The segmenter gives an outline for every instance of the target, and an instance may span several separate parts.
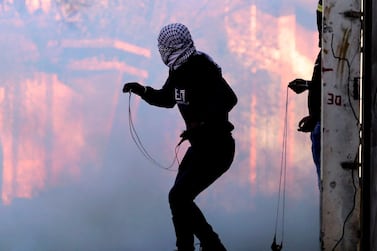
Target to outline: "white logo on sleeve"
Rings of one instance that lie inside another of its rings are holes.
[[[186,99],[186,94],[185,90],[175,89],[175,99],[177,104],[181,104],[188,105],[189,103]]]

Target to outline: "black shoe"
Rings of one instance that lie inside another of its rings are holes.
[[[224,245],[220,242],[215,244],[209,245],[201,245],[200,250],[201,251],[227,251]]]
[[[174,251],[193,251],[196,249],[192,248],[194,249],[174,249]]]

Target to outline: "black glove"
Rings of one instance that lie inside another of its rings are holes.
[[[128,82],[130,83],[125,83],[123,89],[123,93],[130,92],[130,91],[140,96],[141,95],[143,95],[146,91],[146,87],[143,86],[136,82]]]
[[[308,81],[301,79],[296,79],[292,81],[291,81],[288,86],[291,89],[296,93],[299,94],[303,92],[309,88],[308,83]]]
[[[317,123],[317,119],[316,121],[312,116],[309,115],[301,119],[298,125],[298,131],[305,132],[312,132],[314,129]]]

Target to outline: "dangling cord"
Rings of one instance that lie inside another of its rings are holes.
[[[179,165],[178,155],[179,149],[181,142],[175,147],[175,156],[173,160],[169,166],[167,167],[161,164],[151,156],[142,143],[140,138],[137,133],[133,122],[131,108],[131,90],[129,93],[129,104],[128,108],[129,122],[129,126],[130,134],[135,144],[139,150],[143,155],[145,158],[158,167],[165,170],[172,171],[177,171],[172,169],[174,165],[174,164],[176,160]]]
[[[287,157],[287,153],[288,119],[288,87],[286,94],[285,113],[284,118],[283,139],[281,159],[281,164],[279,184],[278,197],[278,202],[276,214],[275,226],[275,230],[273,242],[270,248],[274,251],[278,251],[281,250],[283,246],[284,234],[285,207],[286,184],[286,177]],[[278,230],[279,221],[279,217],[280,209],[282,213],[280,221],[281,227],[281,240],[280,244],[276,244],[276,237]],[[281,199],[282,201],[282,205],[280,205]]]
[[[355,179],[354,174],[355,170],[351,169],[351,174],[353,189],[354,190],[353,197],[353,205],[351,209],[347,215],[343,223],[342,229],[342,233],[340,239],[337,241],[332,249],[332,251],[335,251],[337,247],[342,241],[344,237],[346,224],[352,215],[355,209],[356,205],[357,188],[355,183]],[[353,163],[356,167],[357,166],[359,165],[358,160],[358,155],[356,155]]]

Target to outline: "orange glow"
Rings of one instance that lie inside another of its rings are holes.
[[[136,76],[141,80],[148,77],[148,72],[128,65],[117,60],[105,60],[92,57],[79,60],[73,59],[67,64],[67,68],[76,71],[96,71],[100,73],[82,79],[75,77],[69,80],[74,88],[59,80],[57,75],[40,72],[26,79],[21,78],[19,82],[10,84],[0,89],[0,100],[1,104],[0,121],[2,122],[0,126],[3,161],[1,198],[4,204],[10,204],[13,198],[30,198],[47,186],[59,184],[61,177],[76,179],[80,178],[81,172],[80,166],[89,164],[94,169],[98,168],[105,146],[103,140],[108,138],[113,123],[115,108],[118,103],[120,85],[124,73]],[[86,107],[92,103],[97,103],[101,99],[101,109],[97,108],[95,112],[87,112]],[[95,44],[87,41],[75,43],[66,43],[65,46],[81,46]],[[148,50],[135,48],[138,55],[149,57]],[[32,53],[35,48],[26,41],[25,45],[30,46]],[[102,43],[98,46],[112,44],[110,43]],[[54,46],[54,42],[49,42],[49,46]],[[114,43],[123,48],[121,43]],[[100,87],[106,85],[105,89]],[[91,141],[99,142],[95,144]]]
[[[98,71],[99,70],[114,70],[116,71],[128,73],[132,75],[139,76],[143,78],[147,78],[149,73],[145,70],[139,69],[135,67],[130,66],[122,62],[116,60],[108,61],[99,60],[98,58],[90,58],[82,60],[76,60],[67,66],[73,70],[89,70],[93,71],[94,70]]]
[[[115,48],[127,52],[149,58],[151,57],[151,51],[148,49],[131,44],[123,41],[109,39],[105,39],[99,38],[101,39],[85,40],[86,39],[80,40],[63,40],[58,42],[56,41],[50,41],[48,44],[49,47],[52,47],[58,45],[64,48]]]
[[[113,117],[114,106],[117,102],[116,98],[102,101],[107,116],[102,115],[98,118],[91,118],[85,113],[84,104],[99,99],[100,91],[92,90],[90,79],[85,81],[82,85],[85,96],[67,86],[58,79],[56,75],[51,75],[44,73],[36,73],[33,78],[24,80],[22,84],[16,83],[8,87],[3,100],[3,109],[1,115],[9,114],[9,117],[1,117],[1,121],[6,121],[1,124],[1,141],[3,145],[3,168],[2,199],[5,205],[11,203],[12,198],[18,197],[23,198],[30,198],[48,185],[58,184],[62,176],[76,179],[80,177],[80,166],[85,163],[90,163],[94,168],[103,149],[97,145],[93,145],[90,141],[92,137],[107,138],[110,131]],[[22,93],[23,98],[16,98],[15,92]],[[114,83],[120,82],[118,78]],[[103,77],[108,80],[112,78]],[[88,133],[91,138],[87,138]]]
[[[19,114],[8,118],[8,119],[1,129],[3,137],[2,138],[4,154],[2,198],[5,204],[9,204],[13,197],[29,198],[36,192],[40,191],[46,185],[47,177],[51,182],[57,176],[63,173],[69,173],[75,176],[78,172],[78,166],[67,165],[67,162],[77,160],[80,155],[80,150],[83,146],[82,130],[80,120],[71,117],[69,112],[72,101],[76,96],[72,91],[57,80],[56,76],[50,76],[43,73],[37,73],[34,78],[25,80],[22,85],[15,83],[19,88],[19,92],[23,93],[23,98],[17,100],[12,94],[16,87],[10,86],[9,94],[6,98],[6,104],[14,114]],[[48,142],[49,136],[53,136],[53,142]],[[18,122],[16,120],[22,121],[21,126],[17,126]],[[70,170],[64,170],[65,166],[70,166]],[[10,111],[3,111],[3,115]]]
[[[249,178],[251,185],[252,190],[250,190],[255,192],[256,183],[257,179],[257,147],[256,142],[257,144],[257,138],[255,130],[250,129],[250,142],[251,142],[249,155],[250,153],[250,164],[249,162],[250,168],[250,178]],[[256,114],[255,109],[257,101],[257,96],[252,99],[251,107],[250,112],[251,110],[250,117],[250,124],[253,125],[257,124],[256,118]]]
[[[25,3],[25,4],[27,7],[29,12],[32,13],[38,10],[38,9],[42,9],[45,13],[46,12],[50,11],[51,7],[51,0],[26,0]]]
[[[279,109],[272,115],[264,116],[261,112],[264,108],[259,105],[263,98],[251,93],[250,115],[249,144],[249,178],[254,193],[259,192],[270,194],[277,190],[280,165],[281,150],[284,121],[286,90],[287,84],[296,77],[310,79],[313,67],[317,45],[316,34],[311,33],[296,25],[295,15],[287,15],[277,18],[258,10],[254,4],[248,8],[242,9],[225,18],[229,49],[237,56],[244,66],[250,69],[250,73],[255,73],[259,70],[266,70],[275,76],[279,76],[278,80],[274,81],[277,85],[268,85],[265,89],[266,98],[275,103]],[[287,149],[288,187],[294,187],[294,181],[300,178],[301,171],[289,169],[298,161],[294,151],[298,149],[297,144],[296,127],[300,114],[298,107],[306,108],[306,100],[294,98],[291,93],[288,110],[289,126],[288,131],[289,135]],[[261,159],[257,155],[260,150],[269,152],[268,160]],[[266,166],[273,166],[275,170],[261,170]],[[307,169],[308,164],[298,167]],[[308,47],[312,57],[308,57]],[[303,42],[301,38],[310,38]],[[292,194],[301,192],[292,190]],[[271,94],[278,95],[271,99]],[[311,149],[306,146],[309,154]]]
[[[24,34],[8,34],[0,39],[1,44],[11,45],[17,40],[17,50],[11,52],[12,61],[23,74],[12,73],[9,83],[0,85],[0,150],[3,158],[2,169],[1,197],[4,204],[10,204],[14,198],[30,198],[46,187],[60,183],[62,176],[77,180],[82,174],[82,167],[99,168],[113,124],[116,107],[119,103],[120,85],[126,75],[131,75],[141,81],[150,77],[150,72],[143,67],[152,60],[151,49],[136,45],[117,39],[108,38],[78,39],[46,40],[39,44]],[[284,16],[278,18],[258,9],[256,5],[245,6],[234,10],[229,6],[225,6],[224,28],[226,35],[226,48],[248,75],[256,74],[261,71],[267,72],[270,83],[263,83],[262,87],[250,82],[250,93],[244,94],[237,105],[246,108],[238,119],[242,120],[236,127],[235,134],[241,132],[237,137],[237,151],[245,153],[245,158],[240,165],[245,164],[247,174],[237,179],[245,179],[254,194],[260,193],[273,194],[278,186],[277,177],[279,173],[284,117],[285,94],[288,82],[297,77],[310,78],[317,49],[317,34],[297,25],[293,11]],[[297,188],[293,183],[307,172],[311,150],[303,140],[307,135],[297,135],[296,130],[297,121],[306,113],[306,98],[293,98],[294,94],[290,93],[291,97],[288,111],[289,123],[288,167],[297,166],[296,170],[289,170],[288,180],[290,188]],[[58,73],[38,72],[38,68],[28,66],[47,56],[54,67],[59,66],[65,71],[63,77]],[[62,63],[60,58],[65,49],[86,49],[92,47],[101,51],[100,55],[86,55],[79,57],[73,55]],[[28,12],[33,13],[41,10],[46,13],[51,11],[51,0],[27,0],[25,4]],[[123,55],[125,59],[120,59],[115,56],[106,58],[101,49],[115,49]],[[140,57],[144,62],[137,66],[129,65],[133,62],[127,60],[127,54]],[[13,26],[22,29],[28,24],[20,18],[15,18],[12,22]],[[2,10],[6,10],[14,1],[8,0],[1,5]],[[101,102],[101,106],[96,106],[97,111],[93,112],[91,104]],[[169,131],[166,141],[176,143]],[[238,79],[231,72],[226,79]],[[235,89],[240,82],[230,81]],[[292,193],[301,193],[300,189],[292,189]],[[96,74],[79,74],[88,71]],[[170,158],[171,152],[167,148],[167,153]]]

